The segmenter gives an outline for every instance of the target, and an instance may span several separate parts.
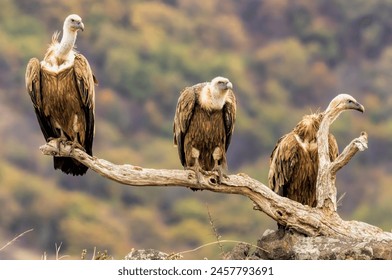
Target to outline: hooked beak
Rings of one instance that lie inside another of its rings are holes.
[[[80,30],[84,31],[84,26],[83,22],[79,22],[78,27]]]
[[[365,109],[363,105],[357,102],[352,102],[350,108],[351,109],[359,111],[363,113],[364,113]]]
[[[226,85],[226,89],[233,89],[233,86],[231,82],[228,82]]]

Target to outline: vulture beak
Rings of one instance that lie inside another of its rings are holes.
[[[351,109],[359,111],[363,113],[364,113],[365,109],[363,105],[355,101],[351,101],[350,103],[349,101],[349,109]]]
[[[78,28],[83,31],[84,31],[84,26],[83,22],[79,22],[78,24]]]
[[[348,102],[346,104],[346,109],[349,110],[356,110],[362,113],[365,112],[365,107],[363,107],[363,105],[354,100],[348,100]]]
[[[233,86],[231,82],[228,82],[226,85],[226,89],[233,89]]]

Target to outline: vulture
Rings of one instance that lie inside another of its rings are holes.
[[[219,183],[224,175],[224,171],[227,167],[226,153],[229,146],[234,128],[236,113],[236,99],[233,90],[233,85],[227,78],[221,77],[216,77],[210,82],[200,83],[184,89],[180,94],[177,105],[174,119],[173,132],[174,144],[178,149],[178,154],[182,165],[187,169],[193,170],[196,174],[198,182],[200,182],[200,173],[205,173],[205,171],[217,171]]]
[[[91,156],[95,128],[94,123],[95,97],[94,86],[97,82],[86,58],[75,50],[75,43],[78,30],[84,30],[84,25],[79,15],[71,14],[64,20],[62,38],[60,42],[58,40],[60,33],[56,31],[41,63],[37,58],[31,58],[26,69],[25,79],[27,91],[31,98],[37,119],[46,142],[56,139],[59,148],[61,142],[72,142],[72,147],[82,148]],[[88,168],[74,159],[67,157],[54,157],[54,168],[59,169],[66,174],[79,175],[85,174]]]
[[[316,198],[316,188],[318,169],[318,156],[317,133],[322,119],[328,116],[331,120],[331,124],[344,110],[356,110],[364,113],[364,107],[351,96],[347,94],[339,94],[330,103],[327,109],[323,112],[304,116],[291,132],[285,135],[279,139],[270,157],[270,167],[268,176],[270,188],[280,195],[296,201],[302,204],[315,207],[317,203]],[[329,143],[329,156],[331,161],[335,160],[339,153],[338,146],[335,137],[330,133],[328,139]]]

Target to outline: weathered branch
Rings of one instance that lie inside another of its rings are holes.
[[[392,239],[392,234],[383,231],[379,228],[363,223],[355,221],[343,221],[336,212],[325,211],[321,208],[312,208],[278,195],[263,184],[256,180],[251,178],[245,174],[230,175],[219,184],[215,173],[210,173],[202,177],[200,183],[198,184],[194,175],[193,171],[187,170],[149,169],[131,165],[130,164],[118,165],[112,163],[105,160],[90,156],[84,152],[78,149],[71,149],[70,145],[60,144],[60,151],[57,147],[57,142],[53,141],[39,147],[43,154],[53,156],[71,157],[79,161],[97,173],[109,179],[126,185],[135,186],[178,186],[203,190],[207,190],[219,193],[236,194],[243,195],[249,198],[254,202],[256,210],[260,210],[281,224],[286,225],[298,232],[311,236],[346,236],[352,238],[362,238],[371,236],[376,239]]]
[[[348,163],[355,154],[359,151],[363,151],[368,148],[367,147],[368,140],[367,139],[367,134],[366,132],[362,132],[360,137],[357,138],[351,141],[351,142],[342,152],[331,164],[331,176],[335,176],[337,172],[338,171]]]
[[[336,179],[336,173],[351,160],[352,157],[359,151],[364,151],[367,147],[367,132],[362,132],[360,137],[353,140],[332,163],[330,160],[329,153],[329,142],[328,140],[329,130],[332,120],[326,114],[321,123],[317,135],[317,139],[319,159],[319,165],[316,189],[317,207],[327,209],[332,212],[337,212],[337,192],[335,183]]]

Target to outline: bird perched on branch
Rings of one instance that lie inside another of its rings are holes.
[[[178,148],[178,152],[181,163],[185,168],[194,170],[198,181],[200,181],[200,173],[204,173],[204,171],[217,171],[218,175],[218,181],[220,181],[224,175],[224,170],[227,166],[226,153],[230,143],[236,116],[236,101],[232,84],[227,78],[219,77],[215,77],[211,82],[201,83],[185,88],[181,93],[178,101],[174,119],[173,131],[174,137],[174,143]]]
[[[73,14],[67,17],[64,22],[62,38],[60,42],[58,40],[60,33],[56,31],[41,63],[37,58],[31,58],[27,66],[25,78],[27,92],[31,98],[40,127],[46,141],[56,139],[59,147],[60,142],[72,142],[72,146],[81,148],[91,155],[95,128],[94,123],[95,98],[94,85],[96,81],[86,58],[75,51],[75,43],[78,30],[84,30],[84,25],[80,16]],[[62,170],[65,174],[82,175],[86,173],[88,168],[74,159],[63,157],[54,157],[54,168]]]
[[[331,124],[344,110],[356,110],[364,113],[364,106],[359,103],[351,96],[347,94],[339,94],[330,103],[327,109],[322,113],[307,115],[298,123],[292,131],[279,139],[270,157],[269,182],[270,188],[282,196],[287,197],[300,203],[314,207],[317,205],[316,196],[316,188],[319,160],[318,153],[317,134],[322,119],[327,116],[331,119]],[[328,139],[329,143],[329,156],[331,161],[335,160],[339,153],[338,146],[335,137],[330,133]]]

